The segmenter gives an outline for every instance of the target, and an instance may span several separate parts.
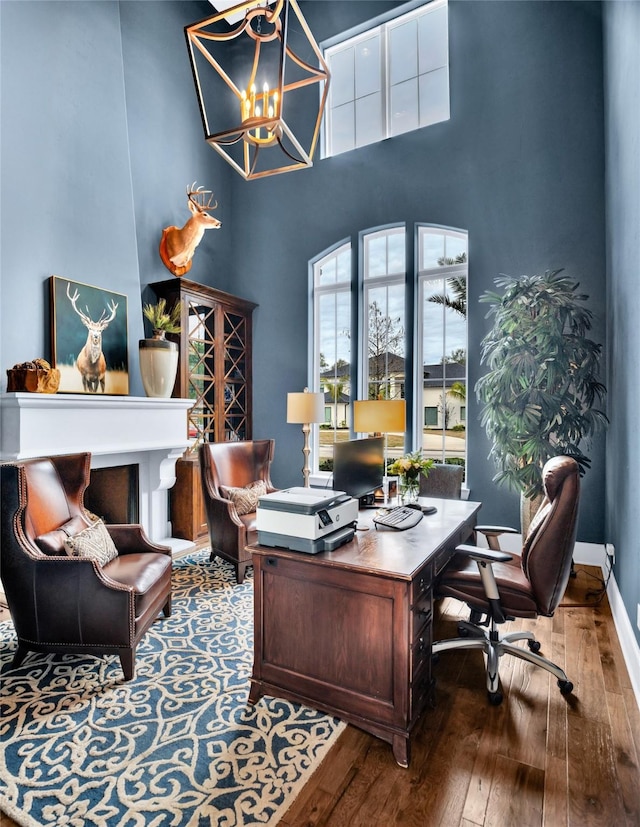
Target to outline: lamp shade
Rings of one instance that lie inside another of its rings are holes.
[[[354,430],[359,433],[382,433],[405,432],[405,400],[366,400],[354,402]]]
[[[287,422],[299,424],[319,423],[324,421],[324,394],[319,392],[310,392],[306,390],[302,392],[287,393]]]

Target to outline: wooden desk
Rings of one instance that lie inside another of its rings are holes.
[[[312,555],[251,545],[254,568],[254,662],[249,701],[254,704],[262,695],[281,697],[324,711],[350,723],[390,743],[397,763],[406,768],[410,758],[410,735],[432,694],[431,659],[432,629],[432,595],[434,579],[450,559],[456,545],[470,538],[481,503],[458,500],[428,499],[438,509],[436,514],[426,515],[418,525],[406,531],[373,528],[373,511],[360,512],[358,525],[370,529],[357,532],[354,540],[335,551]]]

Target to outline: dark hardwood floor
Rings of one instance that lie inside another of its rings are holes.
[[[349,726],[283,818],[279,827],[299,827],[303,825],[364,826],[413,825],[417,827],[578,827],[640,826],[640,716],[606,597],[597,605],[589,592],[598,588],[597,568],[578,566],[576,578],[571,580],[562,606],[553,618],[511,623],[509,628],[532,628],[542,644],[542,652],[564,666],[576,689],[566,700],[549,674],[515,658],[501,658],[500,671],[505,698],[500,708],[488,705],[481,652],[444,652],[436,665],[436,708],[424,715],[414,739],[410,769],[398,768],[388,745]],[[468,617],[463,604],[449,599],[436,604],[435,638],[455,637],[457,619]]]
[[[640,714],[622,655],[606,595],[598,605],[588,592],[598,588],[596,569],[579,565],[555,618],[514,622],[510,625],[534,628],[545,654],[562,663],[575,686],[573,696],[561,697],[554,678],[522,661],[505,657],[500,664],[505,700],[500,707],[490,707],[485,693],[481,653],[444,653],[435,668],[437,683],[435,708],[424,715],[413,742],[410,768],[397,767],[389,745],[349,726],[280,822],[280,827],[320,825],[359,827],[410,825],[417,827],[608,827],[637,827],[640,823]],[[466,616],[463,605],[449,599],[436,605],[435,634],[441,638],[454,636],[457,619]],[[0,815],[1,827],[15,827],[12,819]]]

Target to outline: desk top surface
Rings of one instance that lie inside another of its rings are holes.
[[[376,530],[373,520],[377,509],[366,509],[359,512],[356,535],[352,541],[331,552],[324,552],[314,555],[253,544],[249,548],[253,554],[264,556],[282,556],[312,564],[391,574],[404,579],[410,579],[427,560],[451,542],[457,543],[460,530],[467,523],[474,524],[477,513],[481,507],[481,503],[461,500],[430,498],[420,498],[420,503],[435,506],[437,510],[435,514],[425,514],[422,520],[412,528],[402,531],[380,527]]]

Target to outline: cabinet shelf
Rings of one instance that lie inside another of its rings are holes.
[[[205,442],[235,441],[252,439],[252,312],[257,305],[214,288],[185,279],[174,279],[149,285],[157,297],[166,299],[169,309],[179,302],[181,309],[181,335],[167,337],[179,343],[178,374],[173,396],[195,400],[188,414],[187,434],[194,442],[177,464],[175,485],[171,492],[171,516],[174,536],[195,541],[207,533],[197,459],[199,446]]]

